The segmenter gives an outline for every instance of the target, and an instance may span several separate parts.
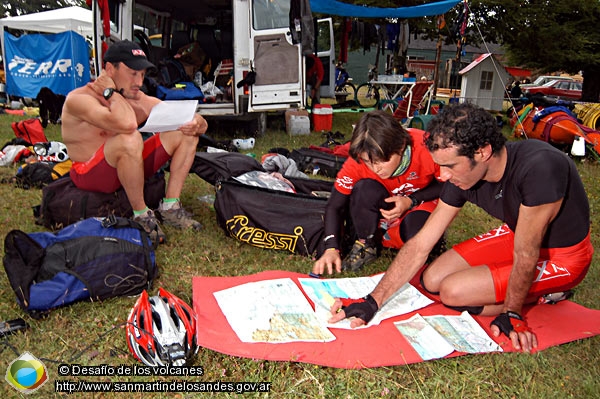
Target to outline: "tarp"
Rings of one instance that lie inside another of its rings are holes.
[[[270,270],[251,275],[226,277],[192,277],[193,295],[193,306],[197,316],[197,322],[200,327],[197,331],[197,342],[200,347],[234,356],[275,361],[286,361],[308,363],[325,366],[352,369],[400,365],[422,362],[423,360],[408,341],[398,330],[393,323],[400,320],[405,320],[418,313],[423,316],[436,315],[458,315],[459,313],[448,308],[438,302],[414,312],[385,320],[379,325],[357,330],[329,329],[336,337],[335,341],[328,342],[250,343],[242,342],[231,327],[214,296],[214,292],[250,282],[282,278],[290,278],[302,289],[297,279],[308,275],[279,270]],[[525,307],[523,314],[537,337],[538,343],[537,352],[556,345],[592,337],[600,334],[600,310],[589,309],[570,301],[562,301],[554,305],[545,304]],[[472,316],[491,337],[490,324],[495,317],[489,316]],[[503,334],[493,340],[502,347],[504,352],[516,352],[510,342]],[[468,354],[463,352],[454,352],[446,357],[464,356]],[[418,288],[418,276],[410,282]]]
[[[460,0],[442,0],[420,5],[394,8],[386,8],[370,7],[345,3],[335,0],[310,0],[311,12],[316,13],[341,16],[349,17],[372,18],[415,18],[429,16],[442,15],[462,1]]]
[[[532,74],[531,70],[525,68],[517,67],[505,67],[505,68],[510,75],[516,78],[531,78]]]
[[[49,87],[54,93],[66,95],[72,90],[85,84],[90,81],[90,72],[89,51],[84,37],[72,31],[53,34],[32,34],[24,35],[18,38],[4,31],[5,63],[6,92],[11,96],[35,98],[42,87]]]

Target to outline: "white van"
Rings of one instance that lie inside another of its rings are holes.
[[[264,133],[267,112],[306,108],[306,92],[304,55],[316,51],[325,68],[325,76],[321,88],[321,97],[334,97],[334,75],[335,69],[332,18],[314,20],[310,13],[302,15],[302,4],[308,4],[308,0],[109,0],[111,34],[109,39],[104,36],[100,8],[93,2],[95,34],[95,54],[101,54],[102,40],[109,42],[125,39],[136,40],[146,47],[149,58],[157,65],[160,61],[173,55],[181,45],[194,41],[199,42],[205,53],[213,59],[212,69],[232,77],[216,82],[223,88],[224,94],[218,101],[200,104],[198,111],[207,118],[237,118],[252,127],[253,133],[260,134]],[[256,73],[254,85],[238,85],[252,69]],[[154,46],[145,32],[151,35],[162,38],[162,46]],[[96,70],[100,70],[101,60],[95,59]],[[134,30],[134,24],[144,28]],[[231,66],[227,71],[225,65]]]

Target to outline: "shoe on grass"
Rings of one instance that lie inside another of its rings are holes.
[[[359,240],[356,240],[350,252],[347,257],[343,260],[342,265],[342,270],[349,271],[356,271],[360,270],[363,266],[377,259],[377,249],[373,246],[368,245],[364,243]]]
[[[164,204],[161,200],[161,202],[157,212],[163,224],[181,229],[193,228],[195,230],[202,230],[202,224],[192,218],[192,214],[183,208],[180,201],[177,201],[173,206],[166,210]]]
[[[148,234],[152,242],[161,244],[166,242],[166,236],[160,227],[159,222],[155,214],[152,210],[148,210],[146,213],[136,216],[135,216],[133,220],[140,224]]]

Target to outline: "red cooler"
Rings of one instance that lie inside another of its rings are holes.
[[[331,105],[323,104],[315,104],[312,111],[313,119],[313,127],[314,131],[332,131],[333,109]]]

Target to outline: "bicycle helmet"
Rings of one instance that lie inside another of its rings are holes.
[[[163,288],[159,288],[158,295],[149,298],[147,291],[143,291],[131,311],[126,328],[128,346],[134,357],[149,366],[183,366],[195,355],[198,349],[196,342],[196,314],[189,305]]]

